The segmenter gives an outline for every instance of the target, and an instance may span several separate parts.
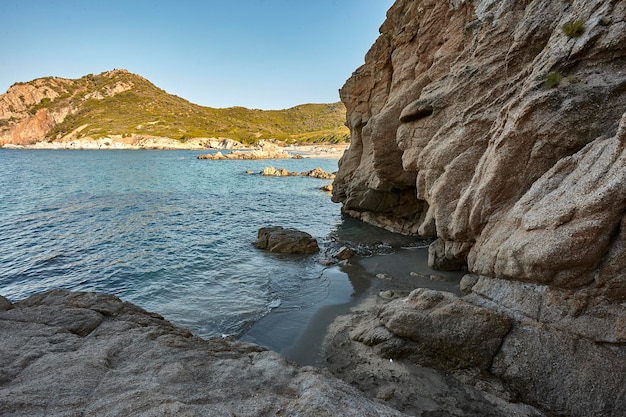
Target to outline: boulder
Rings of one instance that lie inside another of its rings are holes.
[[[507,316],[469,303],[450,293],[420,288],[411,292],[408,297],[395,300],[386,305],[378,314],[378,321],[373,321],[374,326],[359,328],[351,334],[355,340],[374,346],[379,355],[386,358],[407,358],[415,363],[432,366],[441,369],[474,368],[488,370],[506,335],[511,328],[512,321]]]
[[[12,307],[12,303],[9,300],[2,296],[0,296],[0,311],[5,311],[11,308]]]
[[[277,169],[271,166],[267,166],[269,167],[266,167],[262,170],[261,175],[266,176],[290,176],[297,175],[297,173],[293,173],[283,168],[281,168]]]
[[[12,309],[0,312],[0,330],[5,337],[0,338],[0,415],[7,417],[88,415],[109,416],[281,416],[403,416],[400,412],[366,398],[362,393],[322,371],[311,367],[299,368],[276,353],[230,338],[201,339],[153,314],[110,295],[95,293],[75,293],[63,290],[54,290],[14,303]]]
[[[335,174],[329,173],[318,167],[312,170],[303,172],[300,173],[301,176],[306,176],[316,178],[331,180],[335,178]]]
[[[265,249],[271,252],[294,254],[309,254],[319,252],[319,247],[317,241],[309,234],[305,232],[290,228],[286,229],[280,226],[259,228],[257,241],[252,244],[260,249]]]
[[[415,355],[417,342],[397,336],[381,322],[380,311],[396,311],[396,319],[400,319],[402,299],[392,291],[385,291],[380,297],[370,298],[352,308],[351,314],[338,317],[331,326],[325,341],[326,351],[326,365],[332,373],[366,393],[368,397],[377,399],[409,415],[417,416],[494,417],[506,416],[529,417],[547,417],[541,411],[519,400],[515,392],[509,390],[501,381],[484,371],[473,369],[449,367],[443,370],[424,366],[427,357]],[[423,349],[432,351],[431,358],[442,357],[427,344],[438,339],[437,333],[452,332],[456,324],[448,322],[446,315],[434,311],[440,308],[445,309],[453,306],[444,300],[439,308],[434,302],[432,320],[425,330],[415,329],[407,330],[414,337],[421,331],[426,337],[421,343]],[[467,341],[475,340],[469,350],[475,351],[478,337],[467,336]],[[405,354],[405,359],[396,359],[400,352]],[[437,330],[436,324],[445,327],[442,331]],[[470,326],[468,317],[462,326]],[[428,308],[421,311],[426,318]],[[393,358],[384,353],[394,352]]]
[[[341,260],[346,260],[352,258],[355,254],[354,250],[346,246],[342,246],[337,252],[332,255],[335,258]]]

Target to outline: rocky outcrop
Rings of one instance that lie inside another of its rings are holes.
[[[52,106],[48,109],[48,104],[57,100],[66,100],[77,90],[82,88],[73,80],[56,77],[47,77],[34,80],[28,83],[17,83],[11,86],[5,94],[0,95],[0,146],[7,144],[20,146],[41,143],[46,143],[50,132],[56,125],[63,122],[67,116],[74,114],[80,109],[80,103],[90,99],[99,100],[130,90],[133,86],[132,82],[116,82],[105,86],[100,90],[86,94],[82,97],[62,106]],[[129,73],[125,70],[115,70],[101,74],[102,76],[113,79],[119,73]]]
[[[327,172],[322,169],[318,167],[308,171],[301,172],[289,171],[284,168],[275,168],[270,166],[265,168],[261,171],[261,175],[266,176],[305,176],[313,178],[325,179],[327,180],[335,178],[335,174]]]
[[[280,150],[252,150],[250,151],[235,151],[228,153],[219,152],[212,154],[202,154],[197,157],[197,159],[217,160],[247,160],[270,159],[281,159],[292,158],[290,153]]]
[[[488,370],[515,388],[522,398],[559,415],[618,415],[626,406],[626,341],[624,329],[626,289],[626,5],[620,1],[587,0],[494,2],[485,0],[441,2],[398,0],[388,13],[379,38],[367,55],[364,63],[340,90],[352,136],[351,146],[340,161],[332,196],[347,214],[399,232],[436,238],[429,251],[431,265],[444,269],[467,269],[474,274],[473,292],[463,300],[509,317],[513,324]],[[600,371],[614,369],[609,377],[601,377]]]
[[[309,234],[305,232],[290,228],[284,228],[280,226],[270,226],[270,227],[259,228],[257,241],[252,244],[259,249],[264,249],[272,252],[294,254],[309,254],[319,252],[319,247],[317,241]]]
[[[262,177],[263,176],[277,176],[281,177],[286,176],[295,176],[300,175],[296,172],[286,170],[288,169],[282,168],[278,168],[278,169],[271,166],[269,166],[264,168],[261,172]]]
[[[241,148],[244,146],[242,143],[233,139],[225,138],[211,138],[204,142],[205,147],[216,149],[222,149],[227,150]]]
[[[283,415],[316,416],[402,416],[399,412],[365,398],[361,393],[322,371],[309,367],[301,368],[289,363],[277,354],[253,345],[226,338],[201,339],[180,328],[174,326],[156,314],[150,313],[110,295],[94,293],[74,293],[62,290],[54,290],[11,304],[0,296],[0,328],[4,336],[0,342],[0,415],[8,417],[44,415],[153,416],[177,415],[194,416],[278,416]]]
[[[489,369],[495,356],[511,326],[511,321],[507,316],[469,303],[450,293],[419,288],[411,292],[408,297],[391,302],[379,311],[375,326],[362,326],[351,332],[351,338],[374,347],[381,357],[398,359],[409,358],[413,362],[444,369],[467,368]]]
[[[357,387],[370,397],[379,399],[399,410],[413,416],[488,417],[514,416],[521,417],[545,417],[544,413],[522,401],[498,379],[473,366],[475,359],[490,358],[508,324],[506,318],[463,302],[448,293],[434,291],[417,290],[408,303],[396,296],[370,298],[358,306],[348,315],[340,316],[332,325],[326,340],[326,364],[329,370],[342,379]],[[481,311],[484,321],[472,320],[471,313]],[[459,344],[450,349],[448,337],[454,338]],[[392,328],[404,334],[406,338],[393,334]],[[497,330],[495,334],[481,332],[489,329]],[[445,325],[456,319],[461,320],[451,326]]]

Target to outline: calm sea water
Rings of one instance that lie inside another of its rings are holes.
[[[59,287],[72,290],[109,292],[149,310],[158,312],[174,323],[188,328],[198,335],[242,334],[272,309],[285,311],[301,309],[328,297],[328,281],[316,256],[283,256],[260,251],[252,246],[259,227],[270,225],[293,227],[309,232],[323,244],[342,221],[338,205],[331,203],[328,195],[318,189],[328,181],[303,177],[276,178],[245,174],[246,170],[260,171],[269,165],[302,172],[319,166],[326,171],[336,171],[338,161],[319,159],[247,161],[219,161],[197,160],[198,151],[70,151],[0,150],[0,294],[14,301],[38,292]]]

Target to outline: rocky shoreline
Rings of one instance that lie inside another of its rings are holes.
[[[344,415],[349,416],[425,416],[435,413],[448,416],[497,416],[544,417],[540,410],[524,402],[499,379],[487,376],[481,369],[482,360],[475,361],[472,346],[483,343],[481,335],[474,332],[472,311],[458,310],[471,330],[458,352],[445,353],[446,347],[424,338],[431,350],[429,354],[417,350],[415,356],[407,355],[407,345],[379,322],[381,315],[405,305],[402,297],[421,285],[445,289],[458,288],[458,278],[426,275],[415,265],[414,250],[395,250],[384,254],[362,257],[355,255],[342,268],[351,277],[350,289],[333,286],[333,297],[304,316],[298,341],[283,354],[296,360],[303,359],[316,366],[299,366],[272,351],[231,337],[202,339],[170,323],[158,314],[149,312],[108,294],[51,290],[13,303],[0,297],[0,327],[3,333],[12,336],[0,342],[0,414],[8,416],[61,415],[72,413],[107,415],[218,415],[263,416],[287,415],[318,416]],[[445,299],[454,306],[461,299],[449,292],[422,288],[413,292],[432,301]],[[268,317],[258,331],[283,325],[280,318]],[[437,314],[444,323],[454,318],[440,310]],[[423,337],[434,331],[432,327],[424,330]],[[440,367],[439,357],[445,358],[446,366]],[[459,361],[470,366],[454,367]]]
[[[310,367],[297,367],[277,354],[254,345],[227,338],[202,339],[174,326],[155,313],[149,313],[112,295],[93,293],[76,293],[63,290],[52,290],[14,303],[0,297],[0,328],[5,336],[0,346],[0,414],[6,417],[80,415],[121,416],[176,415],[201,416],[296,416],[402,416],[400,412],[366,398],[354,388],[331,376],[325,371]]]
[[[348,145],[324,144],[312,144],[290,145],[278,144],[268,141],[262,141],[249,146],[235,140],[226,138],[194,138],[183,141],[162,137],[143,136],[126,138],[114,136],[114,137],[97,139],[91,138],[74,139],[65,141],[43,141],[28,145],[3,144],[0,149],[67,150],[203,150],[230,151],[226,153],[206,154],[199,155],[198,159],[212,159],[216,160],[233,159],[253,159],[318,158],[339,159],[347,149]]]
[[[0,368],[4,377],[0,386],[0,414],[8,416],[63,415],[70,413],[109,415],[222,415],[255,416],[293,415],[308,416],[386,416],[427,415],[432,412],[453,416],[492,416],[511,415],[537,417],[545,415],[531,406],[520,402],[496,381],[485,380],[480,374],[471,372],[452,373],[414,364],[409,361],[378,356],[366,344],[356,341],[353,335],[371,323],[373,312],[392,302],[393,297],[376,295],[380,289],[408,283],[392,282],[395,277],[376,278],[372,273],[372,279],[356,304],[351,302],[340,309],[331,309],[328,321],[330,330],[307,328],[298,349],[309,352],[313,345],[321,348],[316,367],[294,365],[278,353],[230,337],[202,339],[158,316],[108,294],[51,290],[14,303],[0,297],[0,329],[11,337],[0,344]],[[378,255],[388,266],[402,261],[389,255]],[[310,324],[321,319],[316,313],[309,318]],[[350,313],[336,318],[336,313]]]
[[[6,336],[1,345],[0,414],[11,416],[42,415],[237,415],[522,416],[621,417],[626,409],[626,72],[626,4],[602,0],[493,2],[487,1],[420,2],[399,0],[391,8],[378,40],[340,91],[353,141],[341,159],[333,187],[333,201],[342,203],[343,213],[392,231],[429,237],[428,264],[438,269],[463,272],[456,292],[443,288],[418,288],[417,280],[437,282],[436,276],[408,275],[403,281],[389,271],[377,271],[361,291],[365,296],[331,324],[325,341],[324,370],[296,366],[275,353],[231,339],[200,339],[154,315],[108,295],[56,290],[13,303],[0,299],[0,327]],[[345,266],[368,265],[369,258],[355,259]],[[388,253],[387,263],[398,264],[396,254]]]

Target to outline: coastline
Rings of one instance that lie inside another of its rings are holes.
[[[356,256],[344,265],[337,265],[326,268],[324,272],[329,279],[328,297],[320,303],[298,311],[272,312],[260,320],[240,339],[257,344],[279,353],[287,359],[303,366],[324,367],[324,344],[329,330],[336,319],[349,313],[363,303],[367,303],[378,298],[380,292],[390,290],[399,293],[407,293],[416,288],[427,288],[458,293],[460,279],[464,273],[435,271],[428,267],[428,249],[424,247],[417,248],[398,248],[391,253],[366,256]]]
[[[258,329],[258,341],[228,337],[198,338],[183,328],[173,325],[157,313],[151,313],[108,294],[54,290],[29,297],[13,304],[0,296],[0,315],[12,336],[11,344],[23,347],[11,350],[10,363],[29,364],[27,377],[10,379],[10,385],[1,387],[6,398],[0,409],[17,416],[15,404],[27,413],[44,407],[48,415],[63,415],[70,403],[72,409],[93,409],[93,388],[87,383],[92,380],[98,385],[98,404],[102,415],[130,415],[139,410],[154,409],[156,415],[169,414],[167,406],[175,400],[179,410],[201,407],[201,414],[219,412],[225,415],[268,415],[266,404],[257,402],[260,397],[278,405],[276,415],[332,415],[322,410],[332,410],[346,416],[385,416],[424,415],[432,411],[454,415],[545,417],[539,410],[510,396],[496,381],[485,381],[470,373],[448,372],[407,362],[378,357],[367,347],[352,342],[350,335],[368,310],[386,302],[379,292],[392,289],[397,295],[415,288],[435,286],[455,291],[459,288],[459,273],[428,275],[427,248],[399,248],[392,253],[353,258],[347,265],[329,267],[329,296],[324,302],[296,314],[270,315]],[[271,330],[288,322],[295,330],[304,323],[297,337],[282,348],[263,349],[262,337],[272,337]],[[31,363],[23,357],[33,353],[25,348],[34,337],[54,341],[45,359]],[[208,381],[228,389],[226,398],[221,391],[198,389],[198,381]],[[50,386],[64,387],[59,394],[41,403],[41,395],[48,392]],[[229,399],[234,396],[251,399],[242,407]],[[129,399],[124,397],[128,392],[141,393]],[[23,374],[19,366],[12,373]],[[81,361],[73,360],[78,351]],[[111,412],[111,403],[118,407]]]
[[[137,142],[129,142],[105,139],[80,139],[63,142],[39,142],[27,145],[3,144],[0,149],[50,150],[174,150],[221,151],[227,150],[248,151],[263,149],[267,145],[247,146],[235,141],[218,141],[214,139],[194,139],[183,142],[168,138],[147,138]],[[350,144],[326,144],[280,145],[269,143],[272,149],[284,151],[296,158],[316,158],[339,159],[348,148]]]

